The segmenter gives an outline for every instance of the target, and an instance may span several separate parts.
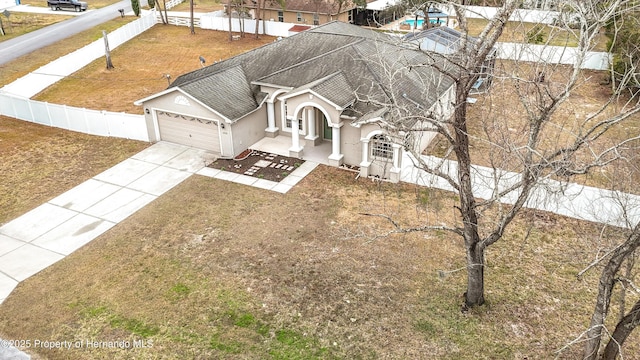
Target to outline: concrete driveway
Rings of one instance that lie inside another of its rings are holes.
[[[203,150],[165,142],[159,142],[38,207],[0,227],[0,305],[19,283],[65,257],[94,239],[194,174],[205,176],[281,193],[286,193],[319,164],[308,160],[280,182],[272,181],[206,167],[211,162],[215,160],[215,156]]]
[[[20,282],[58,261],[89,242],[201,169],[214,158],[205,151],[169,143],[160,142],[152,146],[72,189],[0,227],[0,304]]]

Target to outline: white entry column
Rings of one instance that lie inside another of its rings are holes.
[[[362,147],[362,151],[360,167],[360,176],[365,178],[369,176],[369,168],[371,164],[369,160],[369,145],[370,139],[368,138],[363,138],[361,139]]]
[[[345,122],[341,122],[338,124],[331,124],[332,130],[332,152],[328,159],[329,159],[329,165],[337,167],[342,165],[343,158],[344,156],[341,152],[341,129]]]
[[[275,120],[275,108],[273,100],[267,100],[267,116],[268,126],[265,130],[265,135],[268,137],[276,137],[278,134],[279,127],[276,127]]]
[[[302,158],[302,154],[303,148],[300,144],[299,133],[299,124],[298,120],[294,118],[295,119],[291,119],[291,125],[292,131],[291,135],[292,141],[292,145],[289,151],[290,156],[297,158]]]
[[[316,146],[316,141],[319,137],[316,132],[315,107],[306,107],[307,115],[307,135],[305,138],[307,140],[307,145]]]

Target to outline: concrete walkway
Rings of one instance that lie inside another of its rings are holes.
[[[31,98],[50,86],[79,70],[104,55],[104,39],[98,39],[91,43],[50,62],[4,86],[0,87],[0,91],[8,94],[27,99]],[[136,26],[129,23],[116,30],[109,33],[111,51],[120,45],[125,42],[120,38],[123,33],[121,29],[130,28],[144,28],[144,25]],[[37,11],[47,11],[52,13],[75,14],[86,14],[88,10],[84,12],[56,11],[52,11],[47,8],[30,7],[25,5],[21,5],[14,8],[10,8],[9,11],[16,8],[23,9],[34,9]],[[151,24],[155,24],[155,17],[151,11],[147,10],[142,10],[140,18],[136,21],[142,24],[146,23]],[[126,15],[133,15],[133,13],[129,13]]]
[[[279,183],[205,167],[209,163],[215,159],[206,151],[161,141],[74,188],[0,227],[0,304],[20,282],[62,259],[108,230],[192,175],[197,174],[283,193],[288,191],[316,167],[317,163],[307,161]]]

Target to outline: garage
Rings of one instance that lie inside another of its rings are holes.
[[[162,111],[158,111],[157,115],[160,137],[161,140],[180,144],[221,153],[220,148],[220,139],[217,121],[203,119],[190,116],[181,115]]]

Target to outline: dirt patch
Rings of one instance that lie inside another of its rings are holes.
[[[208,165],[208,167],[235,173],[247,175],[272,181],[279,182],[300,166],[305,161],[297,158],[288,157],[257,150],[249,149],[232,159],[219,159]]]

